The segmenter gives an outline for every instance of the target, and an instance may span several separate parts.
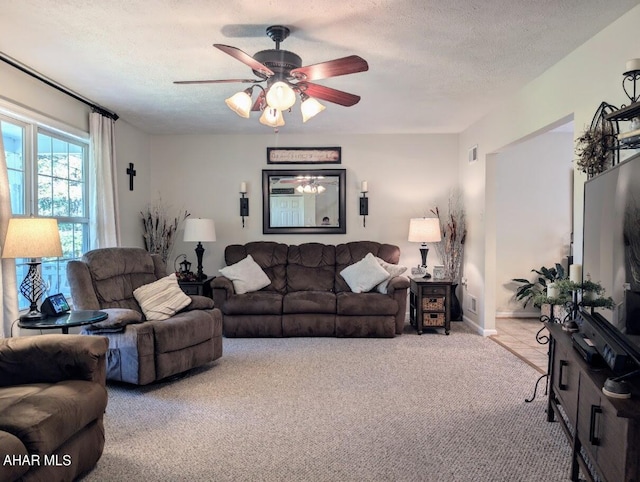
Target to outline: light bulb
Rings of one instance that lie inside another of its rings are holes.
[[[261,123],[270,127],[277,127],[284,126],[285,122],[281,111],[267,107],[264,110],[262,115],[259,120]]]
[[[247,91],[243,91],[235,94],[231,97],[226,99],[225,102],[230,109],[240,116],[244,118],[249,118],[252,105],[252,100],[250,96]]]
[[[283,111],[289,109],[295,102],[296,98],[295,93],[291,87],[284,82],[279,81],[272,84],[266,95],[266,100],[269,107]]]
[[[303,118],[303,122],[305,122],[313,117],[325,109],[326,107],[319,102],[315,98],[307,97],[301,104],[301,110]]]

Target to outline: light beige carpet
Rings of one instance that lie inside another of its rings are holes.
[[[462,323],[453,323],[451,336],[428,332],[419,337],[408,327],[404,335],[391,339],[292,338],[284,339],[224,339],[224,356],[207,367],[192,371],[187,377],[149,387],[109,386],[109,403],[106,415],[106,448],[97,466],[84,481],[455,481],[568,481],[570,450],[558,424],[545,421],[546,396],[525,404],[540,373],[490,340],[474,334]]]

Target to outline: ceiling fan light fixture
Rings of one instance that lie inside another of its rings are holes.
[[[282,111],[289,109],[294,105],[296,98],[294,90],[286,83],[282,81],[278,81],[271,85],[266,94],[266,100],[269,107]]]
[[[303,123],[305,123],[319,113],[325,109],[326,107],[316,100],[316,99],[303,94],[302,99],[301,107],[301,111],[303,119]]]
[[[226,105],[233,111],[240,116],[244,118],[249,118],[252,106],[252,100],[250,94],[252,93],[252,89],[250,88],[235,94],[229,98],[225,99]]]
[[[275,128],[280,127],[286,125],[281,111],[273,108],[268,107],[264,109],[264,110],[259,120],[262,124]]]

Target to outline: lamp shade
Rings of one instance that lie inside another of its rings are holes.
[[[286,83],[281,81],[277,81],[271,85],[266,94],[266,100],[269,107],[282,111],[291,108],[295,102],[296,98],[294,90]]]
[[[423,243],[430,242],[437,242],[441,240],[441,236],[440,223],[438,218],[411,218],[410,222],[408,240],[410,242],[419,242]]]
[[[252,105],[252,99],[247,91],[243,91],[235,94],[231,97],[226,99],[225,102],[229,108],[235,112],[240,116],[244,118],[249,118]]]
[[[216,234],[214,220],[210,219],[194,218],[188,218],[185,222],[184,236],[183,240],[187,242],[211,242],[216,241]]]
[[[57,220],[52,218],[10,218],[7,233],[3,246],[2,253],[2,258],[29,258],[52,257],[62,256],[62,251],[60,237]]]
[[[263,113],[259,119],[259,122],[270,127],[280,127],[285,125],[284,118],[281,111],[279,110],[268,107],[264,109]]]
[[[325,109],[325,106],[318,102],[315,98],[307,97],[301,104],[301,110],[303,118],[303,123],[306,122],[313,117]]]

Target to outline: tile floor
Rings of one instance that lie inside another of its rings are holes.
[[[520,358],[543,374],[547,372],[548,354],[548,344],[542,345],[536,341],[536,335],[543,326],[541,322],[536,318],[496,318],[496,326],[497,334],[490,337],[493,340]],[[545,335],[546,330],[540,334]]]

